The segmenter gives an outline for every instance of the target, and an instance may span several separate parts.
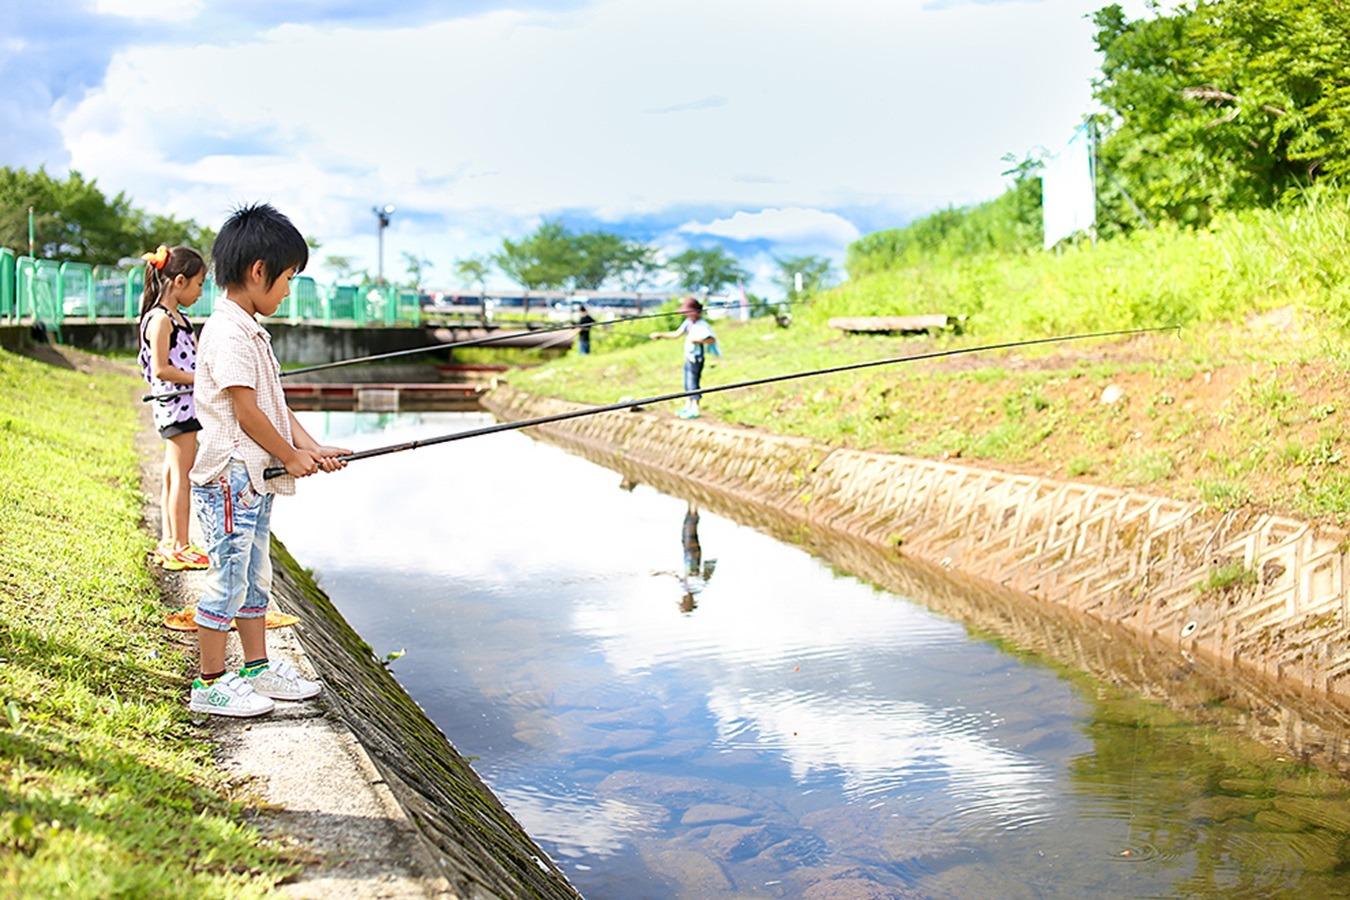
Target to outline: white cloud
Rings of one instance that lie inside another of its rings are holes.
[[[1000,155],[1059,141],[1087,108],[1094,57],[1087,13],[1097,0],[1066,0],[924,11],[921,0],[879,4],[865,0],[789,5],[752,0],[728,8],[715,0],[600,0],[571,13],[500,11],[412,27],[364,28],[287,24],[240,43],[213,42],[208,34],[191,46],[130,46],[118,52],[103,82],[64,115],[60,127],[73,166],[150,208],[216,223],[237,200],[271,199],[328,248],[363,246],[374,264],[372,203],[393,202],[401,209],[388,236],[386,267],[405,249],[431,257],[443,276],[454,258],[487,246],[536,217],[566,210],[591,211],[612,222],[683,207],[743,211],[720,221],[690,224],[685,233],[818,243],[804,251],[837,254],[858,229],[837,211],[867,206],[885,222],[938,206],[990,197],[1001,188]],[[128,0],[100,0],[123,15],[145,8]],[[240,153],[239,144],[266,135],[259,153]],[[446,220],[460,229],[462,240],[449,238]]]
[[[740,241],[763,239],[790,244],[817,243],[829,243],[843,246],[860,236],[859,228],[840,215],[816,209],[791,207],[765,209],[759,212],[738,211],[731,216],[706,223],[690,222],[680,226],[679,231],[688,234],[705,234]]]
[[[203,0],[173,0],[173,2],[161,2],[161,0],[95,0],[94,9],[99,14],[146,20],[152,20],[178,22],[191,20],[201,12],[204,6]]]

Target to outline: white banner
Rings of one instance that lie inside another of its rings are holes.
[[[1095,193],[1095,156],[1093,144],[1093,129],[1088,123],[1078,128],[1064,148],[1056,155],[1045,160],[1042,172],[1044,247],[1050,248],[1063,239],[1079,231],[1090,231],[1095,225],[1096,198]]]

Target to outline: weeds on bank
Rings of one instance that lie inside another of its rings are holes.
[[[287,863],[244,822],[240,806],[225,799],[225,783],[211,762],[209,744],[188,719],[182,696],[188,659],[161,637],[158,592],[144,561],[152,542],[141,529],[139,463],[133,443],[139,424],[133,399],[140,385],[133,377],[65,370],[0,351],[0,621],[0,821],[0,891],[11,896],[246,896],[261,893],[288,870]]]

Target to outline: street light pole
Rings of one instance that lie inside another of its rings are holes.
[[[384,285],[383,268],[383,232],[390,222],[390,217],[395,210],[395,206],[387,204],[381,207],[371,207],[378,220],[378,271],[377,278],[380,285]]]

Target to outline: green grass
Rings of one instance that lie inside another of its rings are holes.
[[[228,799],[225,778],[214,766],[205,733],[190,723],[184,703],[188,658],[161,635],[158,591],[144,562],[152,540],[142,531],[139,465],[133,441],[139,427],[134,397],[141,385],[135,377],[64,370],[0,351],[0,618],[0,689],[6,714],[0,730],[0,892],[10,896],[247,896],[259,894],[294,867],[244,822],[240,805]]]
[[[1255,585],[1259,579],[1256,571],[1248,568],[1241,562],[1233,562],[1212,569],[1201,589],[1202,593],[1217,593],[1237,588]]]

